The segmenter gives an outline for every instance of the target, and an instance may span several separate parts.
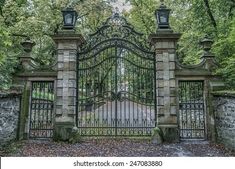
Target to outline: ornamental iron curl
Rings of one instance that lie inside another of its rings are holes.
[[[143,33],[137,32],[134,28],[134,26],[127,22],[126,18],[125,18],[118,13],[116,12],[103,23],[101,27],[99,27],[97,31],[94,33],[89,35],[89,39],[86,44],[82,46],[81,50],[81,54],[86,52],[89,51],[96,46],[99,46],[100,43],[105,41],[108,43],[109,41],[116,40],[121,46],[123,42],[120,41],[125,41],[124,43],[130,42],[129,43],[129,45],[136,45],[136,47],[145,52],[147,52],[151,51],[150,46],[143,37]]]

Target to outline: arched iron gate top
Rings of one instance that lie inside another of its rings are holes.
[[[151,50],[150,43],[147,42],[143,37],[144,34],[136,31],[134,28],[135,27],[128,22],[127,22],[126,18],[125,18],[118,13],[114,13],[111,17],[107,18],[107,20],[98,28],[96,32],[89,35],[88,38],[87,43],[86,43],[82,46],[80,51],[79,54],[81,54],[86,53],[102,43],[109,41],[121,41],[135,45],[136,48],[138,48],[147,54],[148,53],[153,57],[154,52],[152,51]]]

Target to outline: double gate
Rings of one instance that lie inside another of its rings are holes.
[[[132,26],[127,23],[125,19],[116,13],[106,21],[102,27],[95,33],[90,36],[90,40],[81,50],[78,54],[78,88],[78,94],[77,115],[76,119],[78,127],[82,136],[138,136],[151,135],[151,130],[155,127],[156,111],[156,91],[155,60],[154,53],[149,50],[142,41],[142,35],[134,30]]]

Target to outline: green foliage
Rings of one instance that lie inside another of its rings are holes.
[[[73,144],[78,143],[80,143],[82,141],[82,137],[78,131],[78,128],[77,127],[73,127],[71,134],[70,133],[69,143]]]
[[[79,17],[76,28],[78,33],[82,33],[85,37],[89,34],[94,32],[102,23],[107,17],[111,15],[113,9],[110,5],[111,0],[21,0],[0,0],[0,87],[8,87],[11,81],[11,76],[18,62],[17,58],[22,50],[19,44],[25,38],[17,36],[10,36],[14,34],[27,35],[37,43],[33,50],[32,55],[40,64],[47,65],[55,59],[53,55],[55,48],[54,42],[51,39],[51,35],[57,33],[61,26],[62,19],[61,10],[65,7],[71,5],[78,11]],[[178,54],[179,60],[185,64],[195,64],[200,62],[201,51],[198,42],[203,38],[205,34],[209,34],[214,40],[213,52],[221,66],[216,72],[224,77],[229,87],[235,86],[235,70],[235,20],[234,18],[235,0],[229,0],[224,1],[218,0],[164,0],[168,7],[172,9],[170,21],[171,25],[175,32],[181,32],[182,36],[178,46]],[[150,33],[156,32],[156,19],[154,15],[155,11],[160,5],[160,0],[127,0],[132,6],[132,10],[122,12],[139,32],[145,33],[146,40]]]
[[[175,32],[183,33],[179,43],[177,51],[179,60],[185,64],[196,64],[200,62],[200,58],[202,54],[199,43],[207,33],[214,41],[213,51],[219,64],[221,62],[221,66],[216,73],[223,76],[229,87],[235,87],[235,65],[234,61],[235,55],[235,21],[234,17],[235,9],[235,1],[231,0],[224,1],[218,0],[174,0],[174,3],[170,0],[165,0],[166,5],[172,10],[171,13],[170,23],[172,28]],[[156,32],[156,20],[154,17],[154,10],[159,7],[160,3],[159,0],[130,0],[133,7],[129,14],[131,23],[135,25],[140,31],[147,35],[152,32]]]
[[[18,44],[25,39],[21,35],[28,36],[37,43],[33,49],[32,56],[36,61],[42,65],[47,65],[54,61],[55,44],[51,38],[51,35],[57,33],[61,26],[62,20],[61,10],[67,6],[71,5],[78,11],[80,18],[78,19],[77,32],[85,34],[93,32],[104,20],[107,16],[111,15],[111,9],[108,1],[98,0],[59,0],[1,0],[0,3],[0,70],[0,88],[8,88],[11,83],[11,75],[13,74],[18,62],[17,58],[22,50],[21,46]]]
[[[0,148],[0,156],[2,157],[11,156],[11,154],[15,154],[20,148],[22,148],[23,145],[21,141],[16,141],[14,140],[5,145],[1,147]]]

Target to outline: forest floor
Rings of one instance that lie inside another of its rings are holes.
[[[86,140],[80,143],[72,144],[67,143],[63,142],[56,142],[48,140],[29,140],[16,142],[9,145],[0,151],[0,156],[14,156],[23,157],[27,156],[40,157],[60,156],[71,157],[135,157],[226,157],[230,156],[235,157],[235,152],[230,151],[226,149],[222,146],[217,144],[213,144],[205,141],[196,141],[176,143],[165,143],[160,145],[152,144],[149,140],[137,139],[94,139],[92,140]]]

